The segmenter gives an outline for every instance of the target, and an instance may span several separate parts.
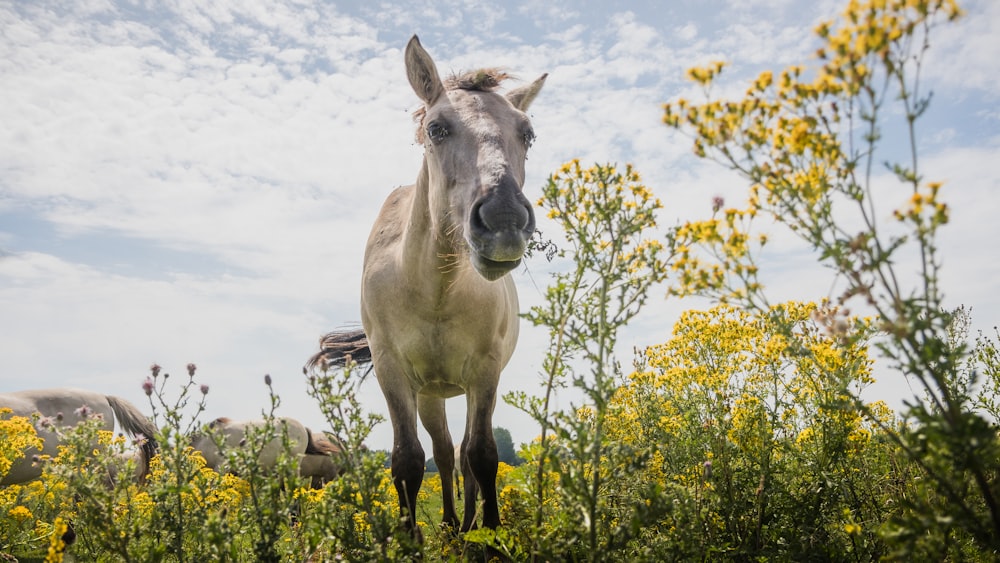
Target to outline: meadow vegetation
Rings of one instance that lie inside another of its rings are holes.
[[[704,101],[676,100],[664,105],[664,123],[691,137],[695,153],[734,169],[747,180],[746,200],[730,207],[716,199],[710,216],[663,228],[656,225],[660,202],[632,165],[567,163],[549,177],[538,205],[564,230],[547,249],[570,267],[554,275],[542,304],[525,313],[526,320],[549,330],[550,342],[536,393],[518,392],[504,398],[538,422],[541,434],[517,453],[525,462],[515,468],[503,463],[498,474],[502,528],[458,534],[440,527],[440,480],[429,473],[420,491],[417,516],[426,543],[419,547],[402,530],[384,453],[362,447],[377,419],[355,400],[359,376],[353,368],[308,374],[311,394],[346,447],[338,460],[345,472],[322,489],[310,489],[287,456],[268,474],[255,468],[256,448],[282,433],[274,423],[230,455],[231,473],[218,474],[187,446],[186,436],[202,423],[182,412],[203,411],[208,389],[197,384],[194,365],[175,390],[156,366],[146,387],[162,447],[146,483],[107,477],[133,474],[126,455],[92,455],[92,439],[121,454],[128,445],[88,424],[66,431],[65,446],[37,481],[0,488],[0,553],[60,562],[67,552],[79,560],[170,561],[378,561],[483,559],[488,552],[519,561],[779,560],[784,561],[994,561],[1000,553],[1000,333],[969,335],[970,312],[945,308],[936,235],[950,220],[942,182],[921,173],[916,125],[930,102],[917,79],[933,30],[961,15],[954,3],[943,0],[850,1],[841,18],[819,26],[819,65],[762,73],[739,100],[717,100],[710,89],[725,65],[690,69],[689,77],[704,88]],[[838,289],[809,302],[773,300],[762,283],[763,249],[771,236],[798,237],[829,270]],[[624,365],[615,355],[618,333],[656,294],[711,296],[715,306],[682,314],[665,342],[646,348]],[[905,375],[916,391],[899,412],[864,396],[877,368]],[[0,475],[35,437],[30,421],[0,413]],[[883,165],[882,139],[889,129],[909,146],[904,160]],[[581,403],[556,410],[553,395],[573,387]],[[271,422],[280,403],[266,380],[270,406],[261,414]],[[918,274],[897,269],[915,260]]]

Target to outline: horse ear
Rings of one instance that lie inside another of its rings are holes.
[[[444,92],[444,86],[439,77],[433,60],[420,44],[418,37],[414,35],[409,41],[405,50],[405,63],[408,80],[417,95],[429,106],[433,105]]]
[[[513,106],[522,111],[526,111],[537,95],[543,86],[548,74],[546,73],[541,76],[530,84],[510,91],[505,95]]]

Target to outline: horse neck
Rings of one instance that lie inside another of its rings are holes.
[[[404,235],[405,261],[407,268],[424,280],[437,279],[449,285],[463,268],[470,268],[469,261],[461,255],[468,251],[454,243],[456,234],[447,232],[451,224],[438,217],[431,208],[430,192],[432,188],[428,164],[425,156],[415,185],[408,223]],[[434,275],[427,277],[428,270]]]

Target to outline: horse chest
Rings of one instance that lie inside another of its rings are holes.
[[[385,318],[369,335],[374,355],[382,359],[376,361],[376,374],[385,373],[377,364],[394,365],[416,391],[430,395],[449,397],[464,393],[472,380],[491,380],[496,377],[509,358],[515,344],[517,316],[511,310],[505,299],[500,298],[473,305],[457,305],[450,307],[424,309],[415,305],[401,308]]]

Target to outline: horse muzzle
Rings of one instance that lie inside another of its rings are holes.
[[[475,204],[469,217],[468,239],[472,252],[472,264],[483,277],[491,281],[498,279],[518,266],[528,246],[528,241],[535,232],[535,215],[528,201],[521,192],[521,186],[509,175],[505,175],[493,190]]]
[[[478,254],[472,254],[472,263],[477,272],[484,278],[489,281],[495,281],[502,277],[521,263],[521,258],[511,261],[496,261],[483,257]]]

